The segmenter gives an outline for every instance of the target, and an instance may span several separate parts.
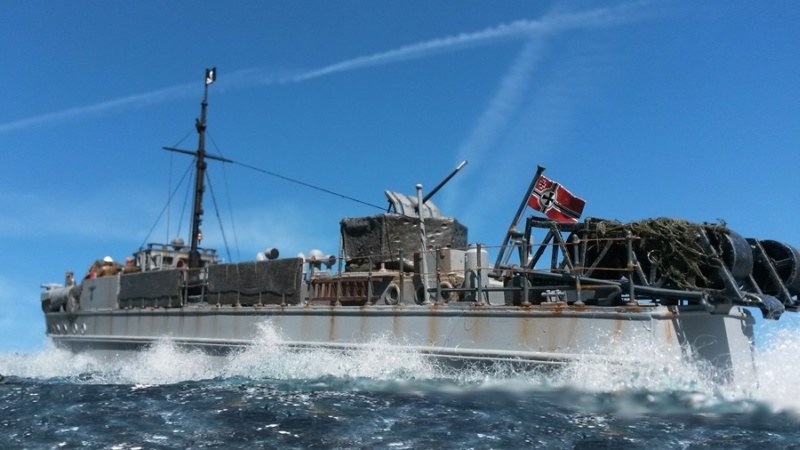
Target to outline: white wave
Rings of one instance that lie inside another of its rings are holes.
[[[327,378],[387,382],[414,381],[433,389],[449,390],[490,391],[499,389],[510,394],[551,389],[599,394],[620,395],[620,402],[634,402],[623,409],[629,413],[648,408],[648,404],[624,396],[641,392],[659,394],[681,393],[682,406],[690,410],[712,407],[727,402],[754,402],[768,406],[771,410],[800,413],[800,388],[792,377],[800,368],[800,356],[792,330],[782,329],[773,333],[765,346],[757,349],[755,360],[758,380],[739,380],[734,384],[718,384],[708,367],[687,360],[677,353],[652,344],[646,336],[621,342],[613,336],[599,337],[597,346],[587,351],[584,357],[555,372],[523,370],[509,366],[469,369],[460,371],[439,367],[426,357],[385,336],[376,338],[366,347],[345,351],[336,351],[319,348],[294,349],[288,346],[279,329],[267,323],[262,325],[254,344],[227,356],[211,356],[200,351],[183,348],[164,338],[148,349],[123,359],[102,360],[52,347],[37,352],[0,354],[0,375],[30,379],[62,379],[82,383],[131,384],[135,390],[147,386],[216,379],[283,380],[318,380]]]
[[[612,333],[597,336],[596,344],[592,348],[588,348],[579,358],[556,371],[539,374],[530,378],[531,387],[537,389],[545,388],[562,389],[577,392],[617,395],[623,393],[650,392],[654,393],[667,392],[677,392],[692,393],[691,400],[695,406],[699,407],[718,400],[717,391],[719,387],[714,380],[714,372],[705,366],[688,360],[675,348],[666,348],[654,342],[649,332],[643,330],[640,336],[626,335],[624,340]],[[618,411],[633,414],[638,410],[629,405]],[[645,403],[638,408],[648,408]],[[619,401],[625,401],[621,396]]]
[[[102,366],[98,360],[87,355],[81,354],[75,354],[49,345],[44,349],[34,352],[27,353],[23,352],[17,352],[0,354],[0,374],[7,377],[11,376],[35,379],[64,378],[74,377],[99,370]]]
[[[390,342],[388,338],[378,337],[366,347],[344,351],[335,351],[319,348],[293,349],[286,345],[279,331],[268,324],[263,324],[253,345],[226,356],[212,356],[201,351],[184,348],[165,338],[146,349],[120,358],[102,359],[83,354],[76,354],[52,347],[33,353],[0,354],[0,375],[34,379],[64,378],[81,382],[144,385],[154,385],[224,378],[275,379],[314,379],[324,377],[351,378],[366,378],[382,380],[392,380],[400,378],[433,378],[439,375],[433,364],[422,355]]]
[[[223,377],[239,377],[281,379],[314,379],[329,376],[343,378],[365,378],[389,380],[405,376],[417,378],[432,378],[438,375],[433,365],[422,355],[391,342],[387,337],[376,337],[365,347],[344,351],[334,351],[322,348],[288,349],[279,330],[268,324],[262,324],[255,344],[236,354],[231,355],[226,361]]]
[[[794,378],[800,371],[800,351],[798,351],[798,343],[797,330],[783,328],[770,333],[766,337],[766,345],[756,350],[756,370],[758,377],[754,390],[753,397],[770,405],[778,410],[785,410],[800,413],[800,386]]]

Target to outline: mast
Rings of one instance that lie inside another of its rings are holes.
[[[195,124],[198,134],[198,148],[195,155],[196,159],[195,188],[193,206],[193,213],[191,231],[191,244],[188,264],[189,268],[196,268],[200,267],[200,261],[199,247],[203,209],[203,200],[205,172],[207,165],[205,161],[205,139],[208,87],[216,78],[216,68],[206,69],[206,72],[203,100],[201,104],[201,117],[197,119]]]
[[[203,210],[203,200],[206,165],[206,159],[216,160],[229,163],[234,161],[218,156],[206,154],[205,147],[206,116],[207,106],[208,86],[216,80],[216,66],[206,70],[204,96],[201,105],[201,115],[195,124],[198,134],[198,147],[196,151],[192,151],[170,147],[162,147],[166,150],[190,155],[196,158],[195,187],[191,228],[191,242],[188,265],[189,268],[200,268],[201,262],[199,248]]]

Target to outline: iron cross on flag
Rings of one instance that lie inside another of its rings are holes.
[[[534,188],[528,200],[528,205],[532,208],[543,213],[550,219],[561,222],[569,222],[573,223],[577,222],[582,212],[586,201],[574,195],[568,190],[558,183],[540,174],[534,185]]]

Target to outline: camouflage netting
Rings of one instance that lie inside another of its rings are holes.
[[[587,237],[602,239],[624,239],[629,231],[634,236],[633,249],[641,265],[654,265],[669,287],[692,290],[709,286],[713,283],[709,278],[709,271],[718,267],[718,260],[704,252],[698,241],[699,235],[705,231],[712,242],[721,242],[723,235],[730,232],[724,224],[699,224],[680,219],[668,218],[657,218],[628,223],[613,221],[597,221],[596,234]],[[625,245],[622,240],[616,245]]]

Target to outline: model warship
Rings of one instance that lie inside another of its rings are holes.
[[[218,354],[251,345],[263,323],[278,328],[284,345],[294,348],[356,349],[381,339],[450,363],[514,363],[559,366],[596,353],[603,343],[636,341],[711,365],[723,379],[753,376],[753,319],[750,309],[758,308],[766,319],[778,319],[784,311],[797,311],[800,291],[800,251],[782,242],[745,238],[722,225],[700,224],[665,218],[626,223],[596,219],[577,221],[582,203],[538,168],[492,264],[487,246],[469,244],[467,228],[455,218],[444,215],[429,199],[463,164],[425,197],[419,185],[415,196],[386,191],[390,208],[383,214],[342,219],[339,255],[331,257],[316,251],[305,257],[280,258],[277,249],[267,249],[252,262],[221,262],[213,250],[199,247],[206,159],[220,159],[204,152],[208,85],[215,80],[215,69],[208,69],[200,119],[195,123],[200,138],[197,151],[172,150],[190,154],[197,160],[190,245],[178,240],[165,244],[149,244],[135,252],[123,268],[110,261],[98,263],[80,283],[69,272],[65,284],[47,284],[40,298],[48,335],[59,347],[111,357],[142,349],[161,339]],[[522,217],[527,205],[546,214],[547,218]]]

